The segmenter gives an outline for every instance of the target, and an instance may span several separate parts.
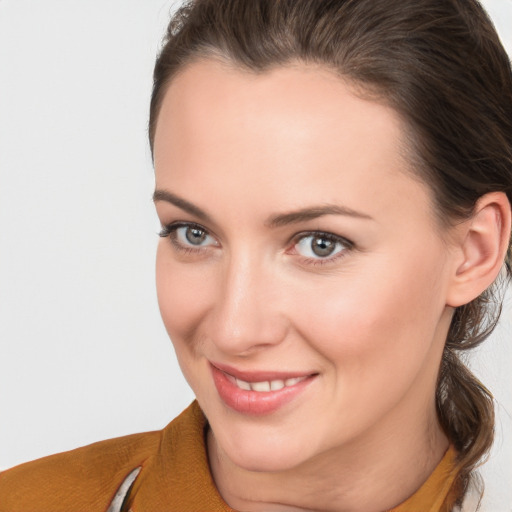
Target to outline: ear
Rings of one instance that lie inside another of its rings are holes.
[[[505,193],[501,192],[492,192],[483,196],[478,200],[472,217],[457,227],[457,235],[458,257],[455,263],[447,299],[447,306],[457,307],[468,303],[477,297],[493,283],[501,270],[510,243],[511,223],[511,206]]]

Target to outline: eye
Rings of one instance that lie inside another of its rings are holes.
[[[346,240],[338,236],[327,233],[316,232],[314,233],[303,234],[296,238],[295,246],[294,247],[297,253],[308,259],[317,260],[332,260],[346,250],[351,248],[352,244]]]
[[[218,246],[218,242],[216,240],[206,229],[199,225],[186,223],[177,223],[164,227],[159,234],[162,237],[169,237],[172,243],[177,249],[184,250],[200,250],[209,246]]]
[[[211,238],[206,231],[196,226],[183,226],[176,229],[175,232],[176,240],[181,243],[185,245],[190,244],[194,246],[208,245]]]

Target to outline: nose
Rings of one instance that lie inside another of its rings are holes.
[[[211,311],[210,331],[206,334],[217,350],[226,356],[246,357],[253,353],[280,344],[286,336],[287,324],[282,306],[282,294],[277,273],[272,264],[248,255],[234,256],[226,263],[221,276],[215,303]]]

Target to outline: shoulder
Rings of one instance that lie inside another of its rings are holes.
[[[73,450],[53,455],[17,466],[0,474],[0,512],[60,511],[79,510],[90,511],[105,510],[115,494],[120,482],[137,466],[142,465],[157,452],[161,438],[161,431],[155,431],[106,440]]]
[[[148,512],[165,509],[178,510],[231,510],[220,497],[210,474],[205,445],[206,419],[195,400],[191,405],[161,431],[137,434],[104,441],[23,464],[0,474],[0,512],[102,512],[120,509],[110,506],[123,503],[123,507]],[[137,476],[130,480],[129,475]]]

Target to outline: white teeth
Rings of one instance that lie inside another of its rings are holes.
[[[303,380],[304,380],[308,377],[299,377],[295,378],[291,378],[284,380],[277,380],[257,382],[251,382],[251,383],[238,379],[233,378],[237,385],[240,389],[248,391],[265,392],[273,391],[282,389],[286,387],[295,385]]]
[[[251,389],[251,385],[247,382],[237,379],[236,378],[236,383],[239,388],[245,390],[250,391]]]
[[[270,383],[271,382],[265,381],[261,382],[259,382],[251,383],[251,387],[252,391],[263,392],[267,392],[271,390]]]
[[[285,387],[285,382],[282,380],[275,380],[270,382],[270,389],[273,390],[279,390]]]

